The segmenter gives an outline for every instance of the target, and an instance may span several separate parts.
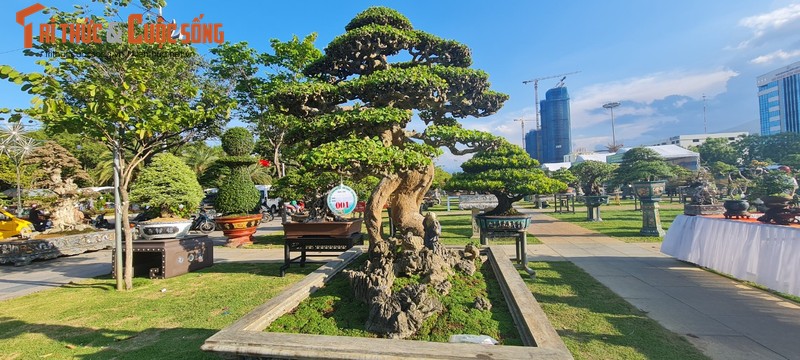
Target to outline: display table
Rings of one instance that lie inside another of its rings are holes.
[[[800,227],[765,224],[751,221],[727,220],[713,217],[679,215],[671,225],[661,246],[661,251],[678,259],[690,262],[734,277],[741,280],[751,281],[780,292],[800,296]]]
[[[146,276],[152,279],[161,278],[169,278],[211,266],[214,262],[213,253],[213,241],[206,235],[191,235],[181,239],[133,240],[133,268],[134,276]],[[112,269],[116,269],[115,264],[116,260],[112,255]],[[123,246],[123,263],[125,251]]]

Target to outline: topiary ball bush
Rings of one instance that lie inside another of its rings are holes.
[[[226,154],[233,157],[251,155],[255,145],[251,132],[245,128],[241,127],[235,127],[227,130],[221,137],[221,145]]]
[[[215,205],[216,210],[226,215],[243,215],[257,212],[259,210],[260,192],[256,189],[254,184],[244,169],[235,169],[226,179],[224,184],[219,190]]]

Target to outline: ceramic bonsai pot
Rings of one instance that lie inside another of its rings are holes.
[[[608,195],[594,195],[592,196],[584,196],[584,202],[587,207],[587,221],[602,221],[600,214],[600,206],[608,203]]]
[[[724,214],[723,214],[726,219],[735,218],[748,218],[749,216],[748,210],[750,205],[748,201],[744,199],[730,199],[724,201],[723,206],[726,210]]]
[[[666,182],[664,181],[647,181],[645,182],[636,182],[632,184],[634,191],[637,195],[642,201],[661,201],[661,195],[665,192]]]
[[[151,240],[177,238],[183,238],[187,236],[192,225],[192,221],[184,219],[155,219],[148,221],[140,222],[136,224],[136,228],[139,240]]]
[[[524,215],[512,215],[508,216],[476,216],[476,219],[482,232],[486,230],[491,231],[525,231],[530,224],[530,216]]]
[[[252,244],[252,236],[255,232],[262,219],[262,214],[251,214],[253,215],[235,216],[228,216],[218,217],[214,219],[218,227],[223,230],[223,234],[229,239],[225,246],[232,247],[240,247],[246,245]]]

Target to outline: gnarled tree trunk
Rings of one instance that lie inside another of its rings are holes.
[[[416,236],[424,236],[424,231],[422,222],[424,217],[420,214],[419,210],[425,194],[432,185],[434,173],[434,165],[430,164],[424,171],[413,171],[405,173],[400,176],[401,181],[395,192],[392,203],[392,216],[396,229],[400,230],[403,235],[409,232]]]

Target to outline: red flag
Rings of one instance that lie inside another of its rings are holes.
[[[270,162],[269,160],[261,159],[259,161],[260,165],[264,166],[265,167],[269,167],[271,163]]]

